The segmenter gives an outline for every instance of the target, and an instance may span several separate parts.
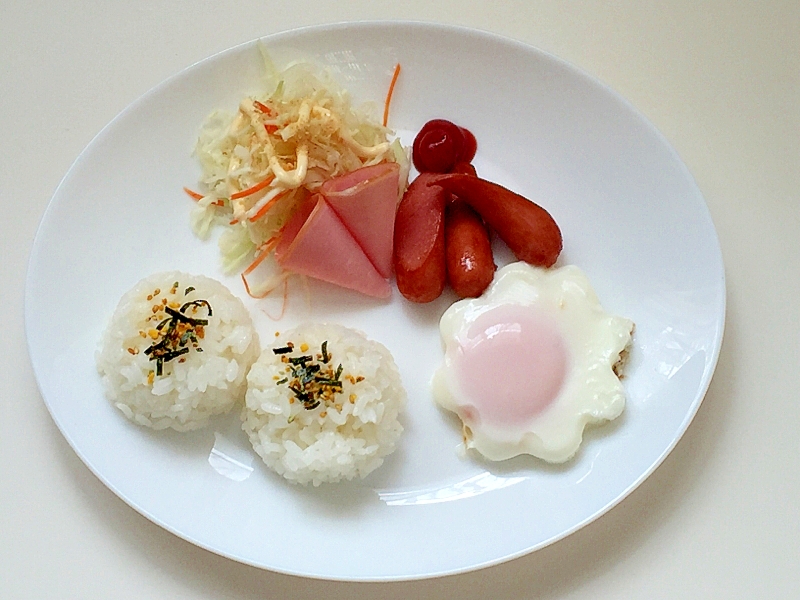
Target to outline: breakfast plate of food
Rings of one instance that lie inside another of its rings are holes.
[[[330,579],[376,581],[431,577],[489,566],[552,544],[599,517],[633,491],[668,455],[690,424],[711,382],[722,339],[725,309],[724,267],[715,230],[702,195],[675,151],[646,119],[604,84],[557,58],[517,41],[474,30],[425,23],[363,22],[307,28],[263,37],[213,56],[176,74],[131,104],[96,136],[67,172],[45,212],[32,250],[25,295],[26,332],[31,359],[44,402],[72,449],[109,489],[147,518],[194,544],[243,563],[284,573]]]

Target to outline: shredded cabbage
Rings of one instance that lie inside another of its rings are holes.
[[[408,152],[390,130],[379,123],[363,108],[353,108],[349,95],[324,68],[309,62],[298,61],[279,71],[262,47],[265,69],[263,92],[243,99],[234,114],[215,110],[202,125],[194,153],[202,168],[202,194],[190,218],[193,232],[205,239],[216,224],[226,228],[219,241],[224,270],[231,272],[241,269],[249,262],[248,273],[274,248],[281,229],[300,200],[316,190],[328,179],[365,166],[391,161],[401,164],[401,180],[404,188],[410,166]],[[262,286],[257,290],[249,289],[252,296],[270,292]]]

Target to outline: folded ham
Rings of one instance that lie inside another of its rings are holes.
[[[391,290],[389,284],[377,271],[353,237],[321,194],[315,194],[307,199],[288,222],[275,251],[276,260],[284,268],[293,272],[309,276],[376,297],[389,297]]]
[[[385,278],[390,278],[392,270],[392,262],[394,223],[399,195],[399,165],[395,163],[383,163],[376,165],[362,168],[339,177],[329,180],[322,185],[320,191],[361,247],[380,274]]]
[[[307,198],[297,209],[285,226],[275,252],[276,260],[284,269],[316,278],[375,297],[384,298],[391,294],[391,288],[387,280],[391,275],[394,223],[399,191],[399,166],[395,163],[383,163],[378,165],[362,168],[326,182],[317,193]]]

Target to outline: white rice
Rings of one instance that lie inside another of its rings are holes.
[[[160,430],[170,428],[181,431],[197,429],[206,425],[211,416],[227,412],[245,395],[247,371],[259,355],[260,346],[251,318],[243,303],[219,282],[207,277],[177,272],[164,272],[145,278],[122,297],[102,338],[96,359],[107,398],[126,416],[137,424]],[[168,360],[154,361],[151,347],[163,339],[172,317],[162,309],[164,300],[175,310],[195,319],[207,319],[208,323],[195,331],[196,343],[188,342],[189,352]],[[188,302],[205,300],[211,308],[211,314],[202,302],[182,309]],[[167,321],[159,333],[156,326]],[[159,361],[163,372],[157,375]],[[154,312],[154,305],[162,307]]]
[[[364,477],[382,464],[385,457],[394,451],[403,430],[398,418],[407,398],[398,369],[389,351],[381,344],[369,340],[359,332],[334,324],[305,324],[276,338],[273,345],[265,349],[249,373],[245,408],[242,415],[243,425],[255,450],[269,467],[290,481],[302,484],[330,482]],[[321,369],[334,371],[341,364],[341,390],[314,406],[312,401],[304,403],[290,388],[293,379],[289,364],[281,358],[312,356]],[[279,355],[272,350],[288,346],[289,341],[295,345],[292,353]],[[330,362],[323,363],[321,347],[326,340]]]

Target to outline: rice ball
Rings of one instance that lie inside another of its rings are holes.
[[[102,337],[96,360],[106,396],[126,417],[138,424],[159,430],[169,428],[181,431],[193,430],[205,426],[211,416],[228,412],[246,394],[246,374],[260,353],[260,344],[250,316],[244,304],[219,282],[207,277],[178,272],[162,272],[143,279],[122,297]]]
[[[242,417],[243,427],[257,453],[269,467],[293,483],[319,485],[323,483],[364,477],[382,464],[385,457],[394,451],[403,429],[399,420],[406,398],[399,371],[389,351],[380,343],[369,340],[359,332],[336,324],[304,324],[277,337],[271,346],[265,349],[248,374],[248,388]]]

